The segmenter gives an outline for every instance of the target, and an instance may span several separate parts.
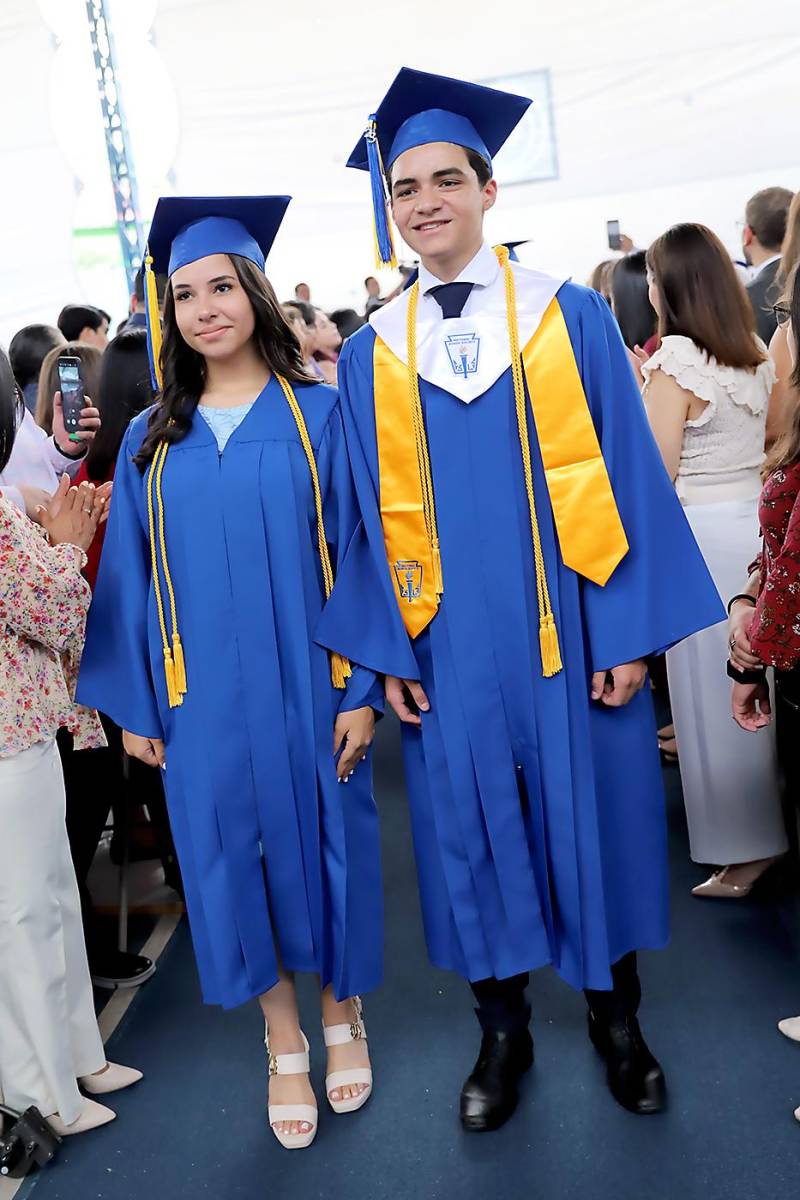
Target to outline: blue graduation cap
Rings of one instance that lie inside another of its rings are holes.
[[[509,259],[512,261],[519,262],[519,257],[516,252],[516,248],[529,243],[530,239],[520,239],[522,240],[508,241],[502,244],[506,246],[509,251]]]
[[[348,159],[347,166],[370,171],[375,225],[377,266],[396,265],[388,216],[384,164],[388,167],[406,150],[435,142],[449,142],[477,152],[491,170],[493,157],[505,142],[532,102],[529,98],[448,77],[402,67],[375,113],[371,115],[365,132]]]
[[[157,203],[149,233],[145,261],[145,296],[149,354],[153,387],[157,392],[161,389],[160,364],[161,335],[155,274],[162,273],[171,276],[179,269],[202,258],[219,253],[240,255],[251,261],[262,271],[291,199],[287,196],[239,196],[235,197],[161,197]]]

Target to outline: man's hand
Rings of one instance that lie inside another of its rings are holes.
[[[732,712],[734,721],[745,731],[755,732],[771,723],[772,715],[769,687],[766,681],[757,683],[734,683],[732,690]]]
[[[51,499],[51,494],[44,489],[29,485],[17,484],[16,486],[22,497],[25,507],[26,514],[30,519],[38,524],[40,520],[39,508],[47,506]]]
[[[388,702],[401,722],[421,726],[421,717],[411,709],[409,701],[413,703],[418,711],[427,712],[431,708],[426,695],[421,685],[418,681],[403,679],[387,675],[385,682],[385,694]]]
[[[164,743],[161,739],[149,739],[123,730],[122,737],[124,751],[130,756],[136,758],[150,766],[157,766],[166,770]]]
[[[734,666],[741,670],[750,670],[758,668],[761,664],[759,658],[752,653],[748,635],[748,631],[753,619],[754,611],[753,605],[743,600],[737,600],[731,607],[728,625],[728,638],[730,653],[730,659]]]
[[[623,664],[606,671],[595,672],[592,677],[591,699],[602,703],[610,707],[622,707],[628,704],[644,685],[647,675],[646,663],[642,660],[635,660],[634,662]]]
[[[100,427],[101,423],[99,410],[93,406],[89,397],[85,397],[86,407],[82,408],[79,430],[72,435],[68,435],[64,423],[61,392],[57,391],[54,395],[52,428],[54,442],[60,453],[66,457],[76,459],[84,455]]]
[[[373,709],[368,706],[338,714],[334,728],[333,752],[335,757],[344,742],[344,748],[337,764],[337,775],[340,782],[347,782],[360,761],[364,759],[374,737],[375,717]]]

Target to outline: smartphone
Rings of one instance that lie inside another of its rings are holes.
[[[82,411],[85,406],[84,389],[80,371],[80,360],[75,357],[63,356],[58,358],[58,370],[65,430],[70,435],[79,432]]]
[[[618,251],[621,249],[621,237],[620,224],[619,220],[609,220],[607,223],[608,245],[611,250]]]

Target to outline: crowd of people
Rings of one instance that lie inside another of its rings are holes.
[[[13,1109],[36,1105],[60,1135],[110,1122],[115,1113],[94,1098],[140,1081],[140,1071],[105,1061],[90,986],[140,986],[155,970],[149,959],[117,950],[94,912],[87,877],[105,826],[145,812],[168,885],[186,902],[205,1001],[228,1008],[257,998],[266,1020],[271,1130],[287,1149],[309,1146],[319,1123],[293,974],[317,974],[328,1064],[326,1097],[336,1113],[361,1109],[374,1088],[360,996],[381,985],[383,901],[369,755],[376,720],[387,702],[400,719],[428,948],[433,961],[464,976],[477,999],[482,1049],[460,1096],[464,1129],[494,1130],[512,1115],[532,1053],[527,972],[548,963],[588,998],[590,1037],[606,1060],[611,1094],[633,1113],[661,1111],[666,1080],[638,1025],[637,949],[662,947],[667,936],[658,764],[680,772],[698,898],[740,901],[772,874],[797,877],[796,741],[800,685],[800,195],[776,186],[759,192],[744,205],[741,263],[705,225],[685,222],[598,265],[587,288],[520,269],[483,242],[482,219],[496,198],[488,136],[469,122],[462,83],[444,80],[442,109],[417,114],[412,97],[381,145],[393,220],[420,263],[387,297],[368,275],[363,313],[316,308],[307,282],[280,304],[264,271],[283,214],[263,198],[209,201],[201,214],[174,198],[160,201],[149,236],[160,312],[148,311],[140,275],[126,319],[109,340],[110,315],[83,303],[64,307],[55,324],[26,325],[0,355],[0,813],[0,1089]],[[58,371],[63,358],[78,359],[85,396],[79,431],[68,434]],[[645,660],[669,700],[671,723],[656,731]],[[566,446],[546,409],[553,395],[575,446]],[[781,1032],[800,1042],[800,1016],[780,1021]],[[505,94],[479,88],[502,114]]]

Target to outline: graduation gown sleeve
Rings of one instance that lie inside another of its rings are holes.
[[[358,517],[352,522],[353,532],[339,559],[335,585],[315,631],[317,643],[347,656],[351,661],[380,674],[419,679],[419,669],[397,605],[389,573],[379,513],[373,395],[372,352],[374,333],[366,327],[346,343],[338,367],[340,401]]]
[[[559,296],[630,550],[604,587],[582,580],[584,617],[593,671],[608,669],[665,650],[686,637],[725,618],[725,611],[666,471],[650,428],[617,324],[606,303],[596,294],[567,285]]]
[[[164,737],[151,670],[148,641],[148,600],[151,576],[149,541],[142,517],[142,475],[131,459],[143,439],[147,414],[142,414],[127,430],[117,460],[110,512],[97,581],[89,614],[86,639],[76,697],[80,703],[106,713],[123,729],[144,737],[159,739]]]
[[[338,407],[333,412],[327,428],[323,453],[328,456],[330,476],[324,502],[324,519],[335,579],[339,578],[352,541],[359,532],[361,522],[358,501],[353,479],[340,411]],[[353,660],[351,664],[352,672],[342,693],[338,712],[347,712],[369,705],[379,714],[383,714],[385,698],[383,680],[376,671]]]

